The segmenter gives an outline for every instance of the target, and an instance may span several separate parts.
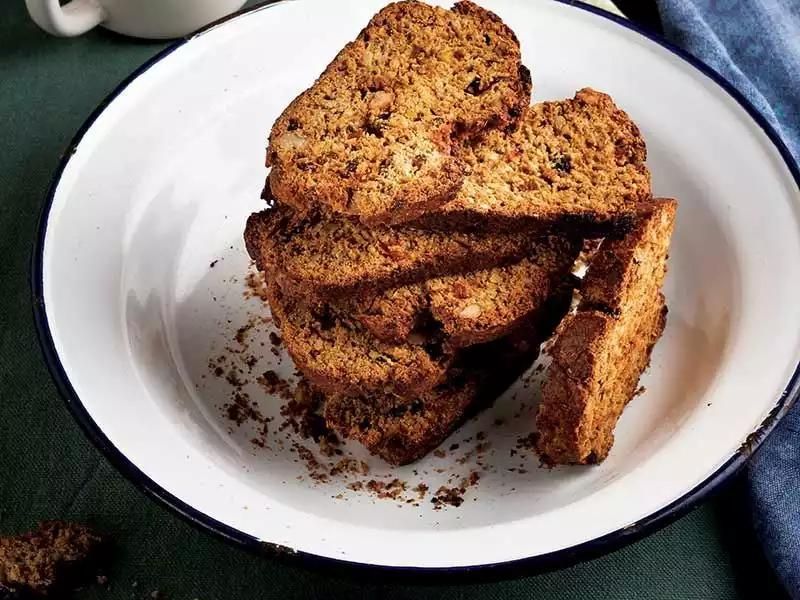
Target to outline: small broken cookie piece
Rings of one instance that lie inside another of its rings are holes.
[[[100,549],[104,544],[101,537],[84,525],[59,521],[48,521],[40,524],[36,530],[18,536],[0,537],[0,598],[39,597],[55,593],[61,593],[85,580],[97,565]]]

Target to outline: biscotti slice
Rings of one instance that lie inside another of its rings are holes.
[[[351,394],[376,393],[414,394],[429,391],[444,381],[447,371],[453,360],[452,354],[443,353],[439,345],[386,344],[374,338],[355,324],[347,321],[345,316],[332,314],[326,307],[306,302],[304,298],[287,294],[275,277],[267,274],[267,295],[273,317],[280,329],[283,343],[296,366],[311,383],[323,392]]]
[[[360,396],[330,395],[324,401],[324,411],[326,426],[343,438],[357,441],[371,453],[394,465],[404,465],[420,459],[438,446],[459,424],[477,398],[477,381],[471,381],[443,386],[410,400],[394,396]]]
[[[604,93],[587,88],[578,91],[572,99],[538,103],[526,110],[516,131],[512,133],[491,132],[478,144],[472,144],[461,155],[469,167],[469,173],[454,199],[416,222],[418,226],[451,229],[505,230],[509,228],[572,231],[589,237],[629,227],[637,211],[639,202],[651,198],[650,175],[645,163],[646,147],[636,124]]]
[[[510,265],[463,274],[435,278],[415,284],[390,289],[375,297],[341,302],[336,307],[349,314],[377,338],[390,343],[424,343],[432,337],[443,339],[447,347],[458,348],[490,341],[504,336],[536,312],[566,278],[581,247],[580,240],[552,237],[542,241],[538,254]]]
[[[446,382],[435,389],[409,398],[382,394],[351,396],[336,394],[325,397],[324,413],[327,426],[343,438],[358,441],[371,453],[391,464],[402,465],[419,460],[438,446],[464,420],[482,407],[489,404],[535,360],[541,339],[529,328],[526,334],[496,341],[474,352],[468,363],[451,369]]]
[[[354,41],[346,45],[312,86],[295,99],[275,122],[269,138],[267,165],[273,167],[269,177],[272,191],[279,200],[302,210],[320,204],[335,212],[350,214],[369,224],[404,222],[448,201],[463,183],[464,165],[458,156],[462,142],[513,124],[530,101],[530,76],[521,64],[519,43],[513,33],[497,16],[468,1],[457,2],[451,11],[414,1],[392,3],[377,13]]]
[[[434,277],[502,265],[535,255],[543,241],[534,233],[454,233],[418,230],[404,227],[392,228],[387,227],[367,228],[348,219],[300,214],[282,205],[249,216],[244,235],[247,249],[261,271],[278,271],[299,292],[327,300],[358,295],[373,296],[386,289]]]
[[[372,453],[392,464],[405,464],[418,460],[438,446],[461,422],[492,403],[537,358],[541,343],[548,338],[569,308],[572,295],[572,283],[566,282],[560,286],[535,315],[530,316],[507,336],[489,343],[472,347],[462,352],[450,368],[445,383],[426,393],[410,397],[382,394],[351,396],[336,394],[328,396],[325,402],[325,416],[327,425],[344,438],[356,440],[362,444]]]
[[[625,406],[635,395],[640,375],[647,368],[652,347],[661,335],[665,324],[666,308],[661,290],[677,206],[676,201],[663,199],[647,203],[648,212],[639,218],[631,231],[621,239],[605,241],[591,263],[582,287],[582,298],[576,313],[564,319],[552,351],[552,358],[542,390],[542,399],[537,416],[537,450],[545,464],[589,464],[601,462],[607,455],[613,443],[613,430]]]

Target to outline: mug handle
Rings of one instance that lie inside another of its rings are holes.
[[[73,0],[62,6],[60,5],[59,0],[26,0],[26,6],[31,17],[36,24],[50,34],[61,37],[70,37],[82,34],[99,24],[106,18],[106,11],[97,0]]]

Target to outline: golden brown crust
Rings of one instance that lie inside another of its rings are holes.
[[[600,255],[593,260],[581,287],[583,306],[597,308],[614,316],[618,316],[626,304],[630,302],[628,297],[641,289],[658,288],[666,273],[666,249],[664,245],[670,238],[677,210],[677,201],[665,199],[656,199],[642,204],[642,209],[648,217],[621,239],[605,241],[600,247]]]
[[[460,2],[450,11],[413,1],[392,3],[380,11],[354,41],[346,45],[312,86],[291,103],[272,127],[267,154],[272,193],[283,202],[303,210],[320,204],[336,212],[352,215],[369,224],[406,222],[452,199],[462,182],[465,168],[457,155],[461,144],[490,130],[512,125],[530,101],[530,81],[521,68],[519,44],[512,32],[495,15],[469,2]]]
[[[667,255],[677,206],[675,200],[655,200],[647,204],[646,210],[630,233],[618,240],[606,240],[590,264],[583,288],[583,296],[576,314],[569,316],[560,327],[552,352],[552,359],[542,391],[542,399],[537,416],[537,450],[546,464],[590,464],[603,461],[613,444],[613,430],[626,404],[634,397],[640,375],[647,368],[652,348],[663,331],[667,311],[661,289],[666,270]]]
[[[282,205],[250,216],[244,234],[248,252],[261,271],[279,271],[297,292],[326,300],[357,295],[373,296],[387,289],[435,277],[503,265],[535,253],[541,239],[534,233],[453,233],[417,230],[404,227],[393,228],[381,227],[370,229],[346,219],[311,215],[302,216]]]
[[[630,226],[637,211],[639,202],[650,198],[650,174],[645,164],[646,148],[637,126],[606,94],[585,87],[569,100],[537,103],[526,110],[516,131],[511,134],[491,132],[478,144],[471,145],[462,152],[462,158],[468,165],[468,174],[461,189],[451,201],[415,222],[420,227],[468,230],[502,230],[507,228],[578,232],[587,237]]]

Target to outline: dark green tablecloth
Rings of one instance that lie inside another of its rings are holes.
[[[347,573],[321,572],[245,553],[197,530],[149,500],[121,477],[83,436],[53,387],[35,338],[28,281],[29,257],[38,216],[50,176],[71,136],[98,102],[129,72],[164,46],[134,41],[100,31],[70,41],[52,38],[39,31],[27,18],[22,0],[3,0],[0,9],[0,283],[0,534],[24,530],[42,519],[59,518],[85,521],[112,537],[117,547],[109,572],[109,587],[97,586],[79,593],[78,598],[148,598],[155,589],[175,599],[312,598],[356,597],[413,598],[704,598],[775,597],[780,594],[751,533],[742,486],[734,481],[713,500],[657,534],[600,559],[548,574],[491,584],[436,585],[384,584]]]

